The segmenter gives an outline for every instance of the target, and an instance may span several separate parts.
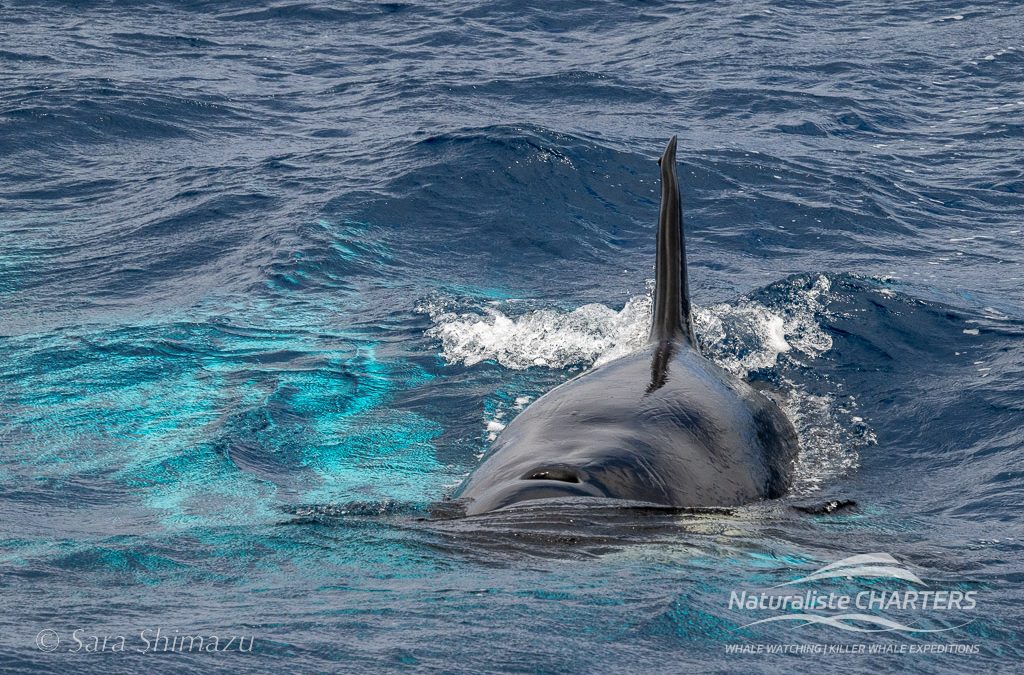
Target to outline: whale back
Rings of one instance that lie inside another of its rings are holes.
[[[657,239],[656,280],[650,340],[644,348],[576,376],[533,402],[504,429],[480,464],[454,494],[466,505],[466,515],[477,515],[526,501],[559,498],[611,498],[680,507],[732,506],[782,495],[789,484],[800,443],[794,427],[774,402],[704,357],[696,347],[690,303],[681,205],[675,162],[677,140],[673,136],[660,159],[662,189]]]

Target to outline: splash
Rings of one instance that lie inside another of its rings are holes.
[[[876,442],[873,430],[859,417],[855,415],[856,401],[852,396],[842,397],[836,393],[814,394],[787,378],[783,378],[782,395],[775,398],[793,424],[800,439],[801,451],[798,457],[791,495],[809,495],[825,487],[830,481],[855,469],[859,464],[859,449]]]
[[[462,304],[452,298],[434,299],[420,304],[419,311],[429,315],[434,325],[426,333],[441,342],[441,356],[450,364],[459,363],[470,366],[490,359],[507,368],[519,370],[536,366],[559,369],[581,366],[598,366],[637,350],[646,345],[652,312],[652,286],[649,282],[647,294],[630,298],[619,312],[602,304],[588,304],[567,312],[551,309],[534,309],[512,317],[493,304],[468,312],[460,311]],[[771,307],[752,299],[695,308],[695,327],[702,351],[722,367],[739,376],[747,376],[756,370],[775,368],[779,355],[793,351],[812,358],[831,348],[831,339],[815,318],[824,308],[823,301],[830,289],[830,280],[822,274],[809,283],[786,294],[783,302]]]
[[[420,312],[429,314],[434,325],[426,334],[441,341],[443,358],[449,363],[462,363],[470,366],[490,359],[507,368],[518,370],[536,366],[558,369],[580,366],[599,365],[639,349],[646,343],[647,324],[651,313],[650,295],[633,298],[619,312],[600,304],[588,304],[568,312],[551,309],[536,309],[516,317],[508,316],[495,306],[486,306],[479,312],[460,313],[449,299],[432,300],[417,307]]]
[[[695,329],[703,353],[728,371],[741,377],[746,377],[757,371],[776,368],[781,355],[791,352],[802,357],[813,358],[831,349],[832,339],[822,328],[818,318],[826,311],[825,303],[832,284],[826,276],[820,275],[804,283],[799,280],[778,287],[778,295],[770,306],[754,300],[742,299],[733,304],[724,303],[705,308],[698,308],[695,313]]]

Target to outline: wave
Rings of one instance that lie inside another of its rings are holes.
[[[854,555],[824,566],[812,573],[800,578],[774,586],[775,587],[791,585],[828,578],[879,577],[900,579],[919,584],[926,585],[918,576],[906,569],[900,567],[901,563],[889,554],[879,552],[868,554]]]
[[[940,629],[928,629],[910,626],[882,617],[857,613],[849,613],[835,616],[823,616],[807,614],[794,614],[771,617],[746,624],[739,628],[745,628],[756,625],[781,621],[801,621],[802,626],[818,624],[825,625],[847,631],[867,633],[887,632],[938,633],[958,629],[972,622],[968,621],[962,624]],[[866,628],[857,626],[850,622],[869,623],[880,628]]]

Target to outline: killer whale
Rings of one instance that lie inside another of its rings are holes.
[[[673,135],[660,159],[661,191],[657,236],[654,305],[649,342],[643,349],[590,370],[558,386],[531,404],[503,430],[475,470],[453,494],[470,516],[506,508],[525,501],[569,497],[603,497],[679,507],[733,506],[782,496],[789,484],[799,446],[794,427],[774,402],[701,355],[693,332],[682,213],[676,167],[677,138]]]

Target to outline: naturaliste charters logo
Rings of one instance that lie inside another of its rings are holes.
[[[885,553],[871,553],[851,556],[824,566],[805,576],[761,591],[730,591],[729,610],[783,612],[746,623],[736,629],[774,622],[797,622],[799,626],[825,625],[847,631],[866,633],[896,632],[901,633],[939,633],[957,629],[971,623],[974,619],[939,628],[905,624],[903,616],[909,612],[935,612],[944,613],[969,612],[977,606],[975,591],[929,589],[921,579],[893,557]],[[802,591],[791,587],[833,578],[882,578],[913,584],[911,588],[895,590],[872,589],[851,593],[826,592],[815,589]],[[883,612],[898,612],[901,617],[883,616]]]

